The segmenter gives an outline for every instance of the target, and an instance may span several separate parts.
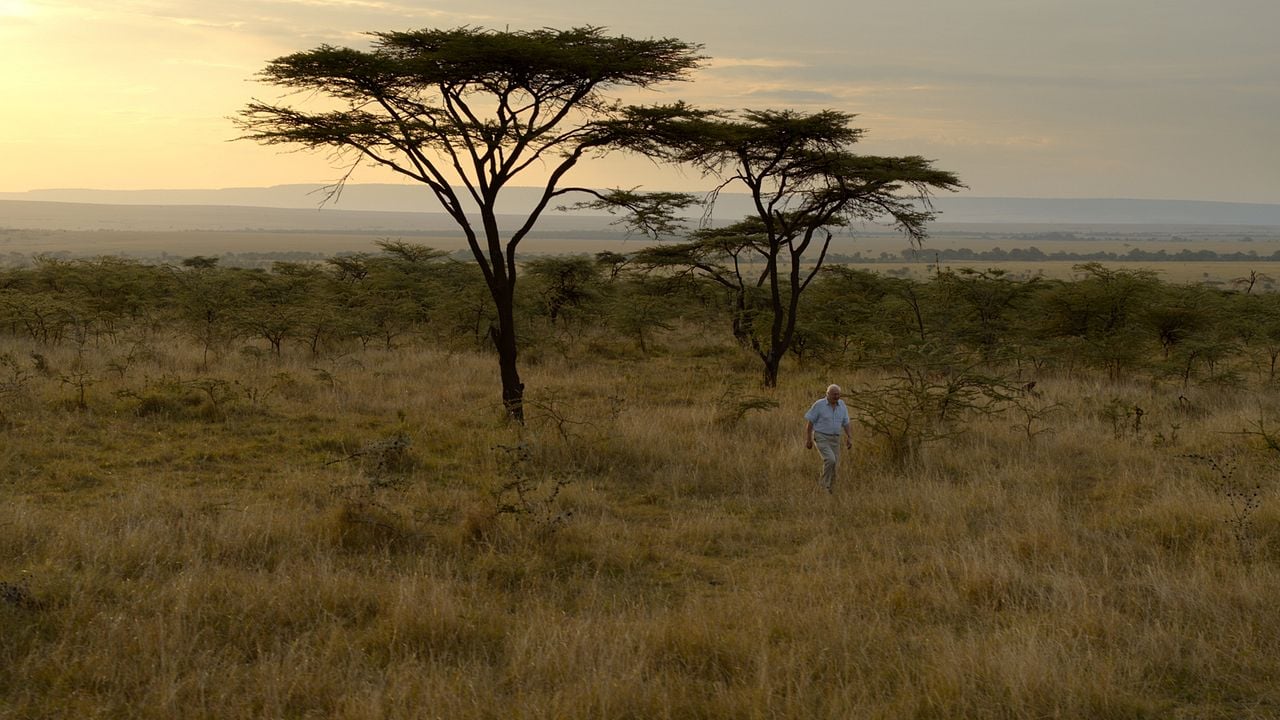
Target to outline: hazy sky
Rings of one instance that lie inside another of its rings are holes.
[[[74,187],[118,189],[205,188],[331,182],[340,174],[321,156],[282,152],[247,142],[228,142],[236,133],[228,118],[252,98],[277,99],[275,91],[252,80],[268,59],[321,44],[362,45],[362,31],[474,25],[520,29],[591,24],[636,37],[671,36],[703,44],[712,62],[689,83],[672,85],[649,101],[684,100],[715,107],[837,109],[856,113],[868,133],[862,151],[879,154],[921,154],[960,174],[974,196],[1166,198],[1280,203],[1280,3],[1275,0],[809,0],[696,0],[492,2],[385,0],[0,0],[0,191]],[[635,162],[600,162],[573,176],[576,183],[695,190],[707,183]],[[388,175],[361,170],[352,182],[392,182]]]

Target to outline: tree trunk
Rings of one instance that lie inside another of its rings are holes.
[[[739,289],[735,296],[735,305],[732,320],[732,332],[733,336],[740,346],[745,348],[751,346],[752,320],[748,313],[745,291]]]
[[[778,379],[781,357],[776,353],[772,352],[763,356],[763,366],[764,371],[763,378],[763,385],[767,388],[776,388]]]
[[[491,333],[499,358],[503,405],[509,417],[520,424],[524,424],[523,403],[524,384],[520,380],[517,365],[518,352],[514,310],[514,293],[508,288],[493,293],[500,326],[491,329]]]

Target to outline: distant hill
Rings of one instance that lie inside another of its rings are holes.
[[[320,209],[324,189],[317,185],[284,185],[262,188],[232,188],[216,190],[39,190],[20,193],[0,193],[0,227],[81,230],[111,229],[134,230],[308,230],[390,232],[453,232],[453,222],[440,211],[427,191],[418,185],[352,184],[336,200]],[[946,196],[935,199],[935,207],[940,213],[936,230],[960,224],[1229,226],[1267,228],[1280,228],[1280,205],[1166,200],[993,198]],[[550,211],[539,229],[556,232],[617,232],[607,217]],[[721,194],[714,213],[716,219],[731,220],[747,214],[751,208],[745,194]],[[502,211],[513,214],[526,212],[538,198],[535,188],[509,188]]]
[[[302,232],[392,234],[460,234],[451,217],[443,213],[390,212],[207,205],[142,205],[0,200],[0,228],[73,231],[110,230],[142,232],[206,231],[251,231],[277,233]],[[597,216],[571,216],[551,211],[534,235],[554,232],[561,235],[585,234],[593,236],[620,234],[620,230],[610,225],[612,218]],[[515,225],[513,219],[504,226]]]

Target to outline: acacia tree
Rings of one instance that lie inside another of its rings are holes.
[[[1040,325],[1034,335],[1053,341],[1049,349],[1057,357],[1076,357],[1107,370],[1113,380],[1120,380],[1125,372],[1138,366],[1148,359],[1152,343],[1143,326],[1144,315],[1159,292],[1161,283],[1154,271],[1109,269],[1096,261],[1073,266],[1073,270],[1083,276],[1071,282],[1053,283],[1035,297],[1032,313]]]
[[[744,222],[721,228],[708,227],[693,232],[686,242],[654,245],[636,252],[630,259],[634,266],[642,271],[661,269],[676,272],[676,276],[689,275],[708,278],[730,297],[732,333],[739,345],[750,347],[752,343],[750,335],[756,313],[759,308],[758,294],[743,265],[751,260],[751,221]],[[613,201],[607,198],[602,204],[607,206]]]
[[[522,420],[523,387],[518,372],[515,312],[516,250],[555,197],[580,189],[563,186],[566,176],[581,160],[612,148],[635,147],[655,120],[685,115],[684,105],[641,107],[624,105],[609,93],[623,87],[647,88],[659,83],[684,79],[700,62],[699,46],[672,39],[638,39],[606,35],[601,28],[584,27],[565,30],[501,31],[466,27],[373,33],[371,50],[326,46],[274,59],[260,75],[269,84],[329,99],[337,108],[315,111],[255,101],[242,110],[237,121],[247,140],[336,151],[352,168],[332,189],[336,194],[358,164],[381,165],[423,184],[461,229],[483,274],[499,319],[491,334],[499,356],[503,404],[513,419]],[[534,207],[511,227],[501,227],[497,207],[502,191],[517,178],[537,175],[542,191]]]
[[[1001,269],[975,270],[969,267],[953,270],[949,268],[938,272],[931,285],[938,314],[943,321],[952,344],[961,344],[978,352],[984,361],[991,362],[1014,351],[1016,344],[1012,338],[1018,317],[1024,316],[1020,309],[1040,288],[1040,278],[1022,281],[1008,277],[1007,272]]]
[[[576,314],[589,305],[600,295],[600,267],[595,259],[587,256],[552,256],[532,259],[526,263],[526,273],[536,280],[540,309],[553,327],[560,319],[569,324],[568,316]]]
[[[767,110],[671,119],[646,138],[648,152],[694,166],[720,182],[711,199],[727,187],[746,189],[755,211],[743,221],[715,233],[715,241],[737,250],[725,254],[733,277],[723,284],[741,289],[756,288],[767,294],[767,313],[754,312],[749,302],[738,302],[735,335],[746,338],[763,363],[763,379],[766,387],[776,386],[780,363],[794,340],[801,295],[821,269],[835,230],[856,221],[887,221],[916,243],[925,237],[925,224],[935,216],[927,202],[933,190],[953,190],[963,187],[954,173],[935,169],[930,161],[918,156],[886,157],[859,155],[850,150],[865,132],[851,125],[854,115],[832,110],[808,114],[787,110]],[[752,266],[741,261],[743,254],[763,262]],[[767,317],[768,327],[757,327]]]
[[[208,369],[211,354],[219,353],[239,337],[243,329],[238,320],[248,302],[247,279],[248,271],[229,268],[221,269],[217,267],[218,258],[198,256],[181,261],[182,269],[170,268],[174,289],[170,307],[186,334],[201,345],[202,353],[201,370]]]

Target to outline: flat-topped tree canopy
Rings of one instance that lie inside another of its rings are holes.
[[[685,79],[701,62],[700,46],[671,38],[643,39],[607,35],[603,28],[590,26],[559,30],[500,31],[471,27],[369,33],[373,40],[369,50],[324,46],[272,60],[259,75],[267,83],[327,101],[328,108],[309,112],[286,104],[251,102],[237,117],[245,140],[331,150],[351,168],[331,189],[335,194],[361,161],[380,165],[424,184],[460,227],[493,295],[500,324],[494,333],[502,370],[504,404],[519,419],[522,387],[515,369],[516,337],[512,307],[516,277],[515,249],[555,197],[584,189],[562,186],[565,176],[583,157],[614,149],[645,153],[646,147],[639,140],[657,123],[700,115],[683,104],[627,106],[610,92]],[[511,228],[500,228],[496,209],[501,189],[529,168],[536,168],[543,195],[528,215]]]
[[[680,80],[703,59],[692,52],[698,47],[675,39],[641,39],[605,35],[603,28],[588,26],[565,30],[545,29],[521,32],[494,32],[469,28],[374,33],[379,51],[402,62],[415,81],[426,85],[453,84],[461,77],[472,77],[468,82],[489,90],[517,87],[531,91],[575,93],[602,85],[631,85],[645,87],[658,83]]]
[[[470,85],[490,91],[514,86],[531,90],[606,85],[633,85],[642,87],[682,79],[705,58],[696,54],[700,46],[671,38],[643,39],[607,35],[602,27],[587,26],[565,30],[501,31],[466,26],[452,29],[426,29],[366,33],[375,39],[369,51],[326,45],[274,59],[259,75],[273,84],[329,91],[334,83],[359,88],[362,81],[384,86],[419,87]]]
[[[824,227],[840,226],[854,219],[873,220],[886,218],[914,241],[921,239],[932,213],[928,212],[928,198],[934,190],[953,190],[962,186],[955,174],[934,168],[931,162],[919,156],[886,157],[856,154],[851,148],[864,136],[864,130],[851,125],[856,115],[831,109],[807,114],[791,110],[746,110],[736,113],[684,120],[678,119],[667,125],[667,135],[656,135],[652,141],[666,146],[666,157],[701,168],[707,174],[721,178],[724,186],[740,181],[758,203],[757,214],[780,239]]]
[[[236,120],[247,138],[266,144],[293,144],[357,154],[353,167],[364,159],[426,184],[473,241],[478,239],[453,186],[459,182],[484,215],[491,213],[500,187],[534,164],[549,167],[544,200],[571,191],[558,185],[566,172],[590,151],[614,148],[644,153],[646,148],[634,139],[656,123],[696,115],[682,103],[654,106],[627,106],[605,91],[684,79],[702,60],[700,46],[673,39],[638,39],[607,35],[603,29],[591,26],[566,30],[498,31],[470,27],[369,33],[375,39],[370,50],[325,46],[275,59],[259,75],[273,85],[338,101],[346,107],[310,113],[287,105],[251,102]],[[486,228],[488,262],[500,263],[503,248],[511,252],[546,207],[539,204],[525,223],[501,242]]]
[[[556,147],[561,159],[576,158],[575,149],[604,148],[622,141],[630,125],[618,121],[643,119],[642,109],[624,106],[605,92],[622,87],[647,88],[659,83],[684,79],[702,60],[699,46],[673,39],[638,39],[610,36],[599,27],[498,32],[476,27],[369,33],[375,39],[370,50],[324,46],[274,59],[259,75],[270,84],[344,101],[347,109],[307,114],[285,106],[253,102],[240,115],[239,124],[248,138],[269,144],[296,143],[309,147],[334,146],[359,150],[367,159],[429,184],[439,181],[420,149],[444,153],[447,169],[478,185],[500,183]],[[394,162],[403,153],[405,162]]]

